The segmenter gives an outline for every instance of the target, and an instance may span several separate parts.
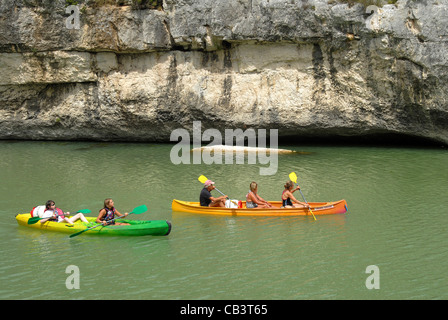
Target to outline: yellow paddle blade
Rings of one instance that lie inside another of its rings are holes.
[[[291,172],[289,175],[290,180],[294,182],[295,183],[297,183],[297,176],[295,172]]]
[[[198,179],[201,183],[205,183],[208,179],[203,175],[201,175]]]

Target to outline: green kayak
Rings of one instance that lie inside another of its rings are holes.
[[[164,236],[169,234],[171,230],[171,222],[164,220],[130,220],[120,219],[120,222],[125,223],[129,223],[129,225],[118,225],[100,226],[84,232],[83,234],[97,235],[142,236],[147,235]],[[36,229],[61,232],[73,234],[85,230],[90,227],[97,225],[93,222],[97,219],[94,217],[86,217],[90,224],[85,223],[78,220],[72,225],[65,223],[60,223],[48,221],[43,224],[39,222],[32,224],[28,224],[28,220],[32,217],[29,213],[24,214],[17,214],[16,217],[18,224],[24,226]]]

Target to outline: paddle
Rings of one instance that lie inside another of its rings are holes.
[[[291,172],[289,175],[289,177],[291,180],[292,181],[296,184],[297,184],[297,174],[296,176],[295,172]],[[308,204],[302,192],[299,187],[299,190],[306,204]],[[308,208],[309,210],[312,214],[314,218],[315,221],[316,219],[316,218],[310,207]]]
[[[200,182],[204,184],[207,180],[210,180],[203,175],[201,175],[198,179]],[[215,187],[215,190],[218,191],[221,195],[225,196],[225,194],[220,191],[220,190]],[[238,207],[238,204],[236,203],[232,200],[230,200],[230,201]],[[226,199],[229,199],[229,197],[226,197]]]
[[[51,218],[51,216],[49,217],[42,218],[38,217],[33,217],[29,219],[28,220],[27,224],[34,224],[43,219],[47,219]],[[86,214],[91,213],[91,210],[87,209],[83,209],[75,212],[75,214],[77,213],[81,213]]]
[[[147,209],[146,205],[142,205],[133,209],[132,212],[129,213],[128,216],[131,214],[140,214],[147,211]],[[70,235],[69,237],[71,238],[79,235],[87,231],[104,225],[101,223],[97,225],[86,229],[76,233]],[[107,222],[109,222],[113,221],[117,219],[123,218],[126,216],[121,216],[123,217],[120,217],[108,220]]]

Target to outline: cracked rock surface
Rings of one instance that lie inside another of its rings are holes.
[[[5,0],[0,3],[0,139],[37,139],[149,141],[169,141],[171,132],[178,127],[192,131],[192,121],[201,121],[202,129],[277,128],[280,136],[306,137],[361,136],[393,134],[424,138],[448,145],[448,0],[422,1],[400,0],[393,5],[366,7],[360,4],[352,5],[329,0],[170,0],[158,1],[154,7],[136,8],[131,0],[111,1],[104,5],[93,5],[94,0],[78,1],[79,29],[67,28],[67,23],[75,22],[74,11],[66,11],[68,2],[64,0]]]

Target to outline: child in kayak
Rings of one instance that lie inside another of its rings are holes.
[[[249,192],[246,196],[246,208],[271,208],[272,206],[271,204],[266,201],[257,194],[258,190],[258,186],[256,182],[251,182],[250,186],[250,190]]]
[[[297,187],[293,189],[294,185],[292,181],[288,181],[284,186],[285,190],[284,188],[281,198],[282,198],[282,208],[291,208],[295,207],[298,208],[305,207],[309,208],[309,205],[305,203],[299,201],[294,197],[292,193],[301,188],[298,185]]]
[[[104,202],[104,207],[99,212],[99,214],[96,220],[96,223],[101,223],[105,226],[106,225],[129,225],[129,223],[125,223],[117,222],[114,219],[116,214],[119,217],[123,217],[128,215],[127,211],[124,215],[117,211],[114,207],[114,202],[111,198],[107,198]]]
[[[55,207],[55,202],[49,199],[46,203],[46,208],[44,212],[45,217],[46,216],[50,214],[52,215],[47,218],[40,220],[41,223],[44,223],[48,221],[54,221],[59,223],[61,222],[65,222],[73,225],[76,220],[80,219],[84,222],[88,223],[88,221],[84,216],[82,213],[78,213],[74,215],[75,216],[68,218],[67,216],[71,213],[69,212],[65,212],[65,213],[60,209]]]

